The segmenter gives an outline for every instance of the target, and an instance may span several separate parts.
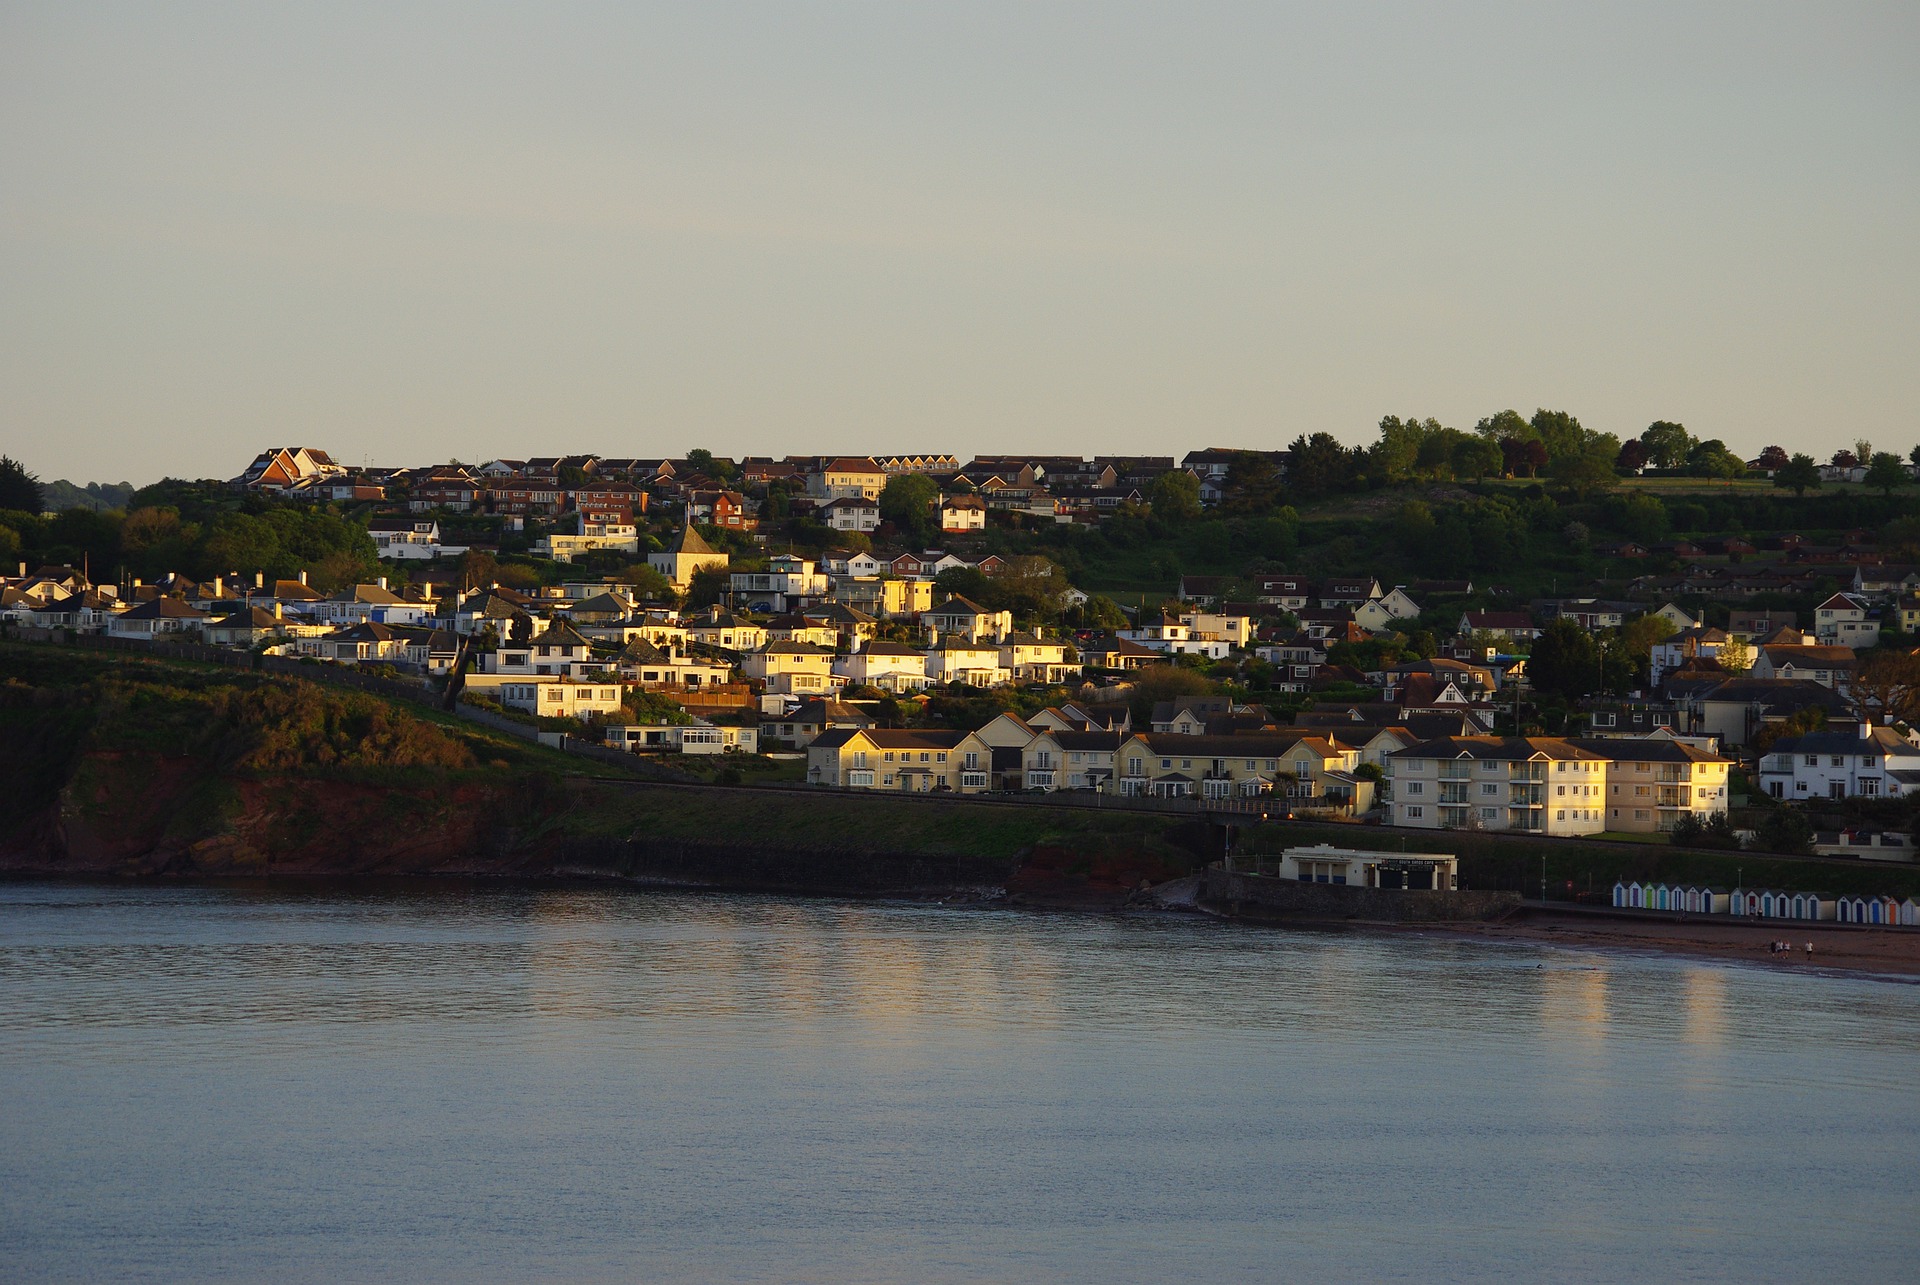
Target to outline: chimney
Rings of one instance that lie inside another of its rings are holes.
[[[299,572],[299,583],[304,586],[308,584],[308,572],[304,569]]]
[[[388,590],[388,577],[384,576],[378,577],[378,587],[383,590]]]
[[[275,619],[278,620],[283,618],[283,606],[281,602],[275,599],[273,610]]]
[[[213,581],[213,597],[217,599],[223,597],[225,588],[224,577],[216,576]]]
[[[257,589],[264,589],[264,573],[257,571],[254,576],[254,587]]]

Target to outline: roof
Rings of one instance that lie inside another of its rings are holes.
[[[1920,756],[1920,747],[1916,747],[1891,728],[1874,726],[1866,737],[1850,731],[1821,731],[1780,738],[1773,743],[1771,753],[1857,754],[1868,750],[1885,755],[1915,758]]]
[[[1463,614],[1470,629],[1531,629],[1536,627],[1529,613],[1516,611],[1470,611]]]
[[[840,748],[857,736],[865,738],[869,743],[882,750],[951,751],[970,733],[949,729],[892,729],[839,727],[828,729],[812,742],[812,748]]]
[[[1414,759],[1465,758],[1480,760],[1524,761],[1538,757],[1559,760],[1601,760],[1610,756],[1583,748],[1568,739],[1540,737],[1450,736],[1424,741],[1393,753],[1389,757]]]
[[[1305,742],[1323,757],[1336,757],[1340,753],[1326,739],[1302,733],[1217,736],[1146,732],[1134,734],[1130,739],[1142,740],[1154,753],[1163,756],[1194,758],[1241,758],[1278,757]]]
[[[1075,751],[1113,751],[1130,737],[1118,731],[1102,730],[1049,730],[1040,733],[1064,750]]]
[[[924,614],[939,615],[953,615],[964,614],[972,616],[979,616],[996,614],[963,596],[955,595]]]
[[[1829,710],[1850,709],[1849,700],[1834,689],[1808,679],[1734,678],[1725,681],[1698,696],[1703,701],[1760,705],[1766,712],[1787,714],[1814,705]]]
[[[553,624],[538,636],[534,641],[541,645],[554,645],[586,648],[590,647],[589,642],[575,630],[571,624],[561,621]]]
[[[821,472],[858,472],[876,474],[884,474],[884,470],[870,458],[839,457],[822,466]]]
[[[179,599],[159,596],[122,613],[120,619],[140,620],[153,619],[205,619],[206,615]]]
[[[924,659],[924,653],[918,648],[904,644],[885,641],[876,641],[869,644],[855,655],[909,657]]]
[[[1684,763],[1729,763],[1729,759],[1685,742],[1663,738],[1654,739],[1577,737],[1568,739],[1569,743],[1616,761]]]
[[[665,551],[670,554],[699,555],[715,555],[719,553],[690,525],[684,525]]]

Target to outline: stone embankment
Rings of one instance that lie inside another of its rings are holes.
[[[1215,866],[1202,874],[1196,902],[1201,909],[1230,918],[1275,922],[1340,922],[1411,923],[1482,922],[1497,919],[1519,908],[1522,898],[1516,891],[1406,891],[1313,883],[1229,872]]]

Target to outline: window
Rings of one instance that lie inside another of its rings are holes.
[[[1498,793],[1499,786],[1495,783],[1483,783],[1481,790],[1483,795],[1488,796],[1492,796]]]
[[[920,757],[920,763],[926,763],[930,762],[930,752],[921,752]]]
[[[1556,796],[1565,796],[1568,788],[1564,785],[1560,785],[1556,787]]]
[[[1810,754],[1805,756],[1805,766],[1818,766],[1819,759],[1817,755]]]
[[[1424,809],[1420,806],[1408,806],[1404,810],[1406,816],[1411,819],[1421,818],[1424,814]]]
[[[1416,781],[1410,781],[1405,783],[1405,792],[1409,795],[1418,795],[1423,793],[1423,783]]]
[[[857,769],[865,769],[868,765],[868,756],[866,751],[857,751],[854,755],[854,767]]]
[[[1845,764],[1844,756],[1840,755],[1832,755],[1830,758],[1830,766],[1835,767],[1843,767]]]
[[[944,764],[948,759],[948,754],[945,752],[938,752],[936,755],[936,762]]]
[[[889,751],[884,753],[884,761],[888,763],[895,762],[895,752]]]

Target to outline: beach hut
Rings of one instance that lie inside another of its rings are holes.
[[[1920,900],[1910,897],[1899,903],[1899,923],[1904,926],[1920,926]]]
[[[1617,880],[1612,889],[1612,905],[1616,908],[1623,908],[1627,906],[1627,885],[1623,882]]]
[[[1710,887],[1700,888],[1701,900],[1701,909],[1703,913],[1727,914],[1731,912],[1731,895],[1726,889]]]

